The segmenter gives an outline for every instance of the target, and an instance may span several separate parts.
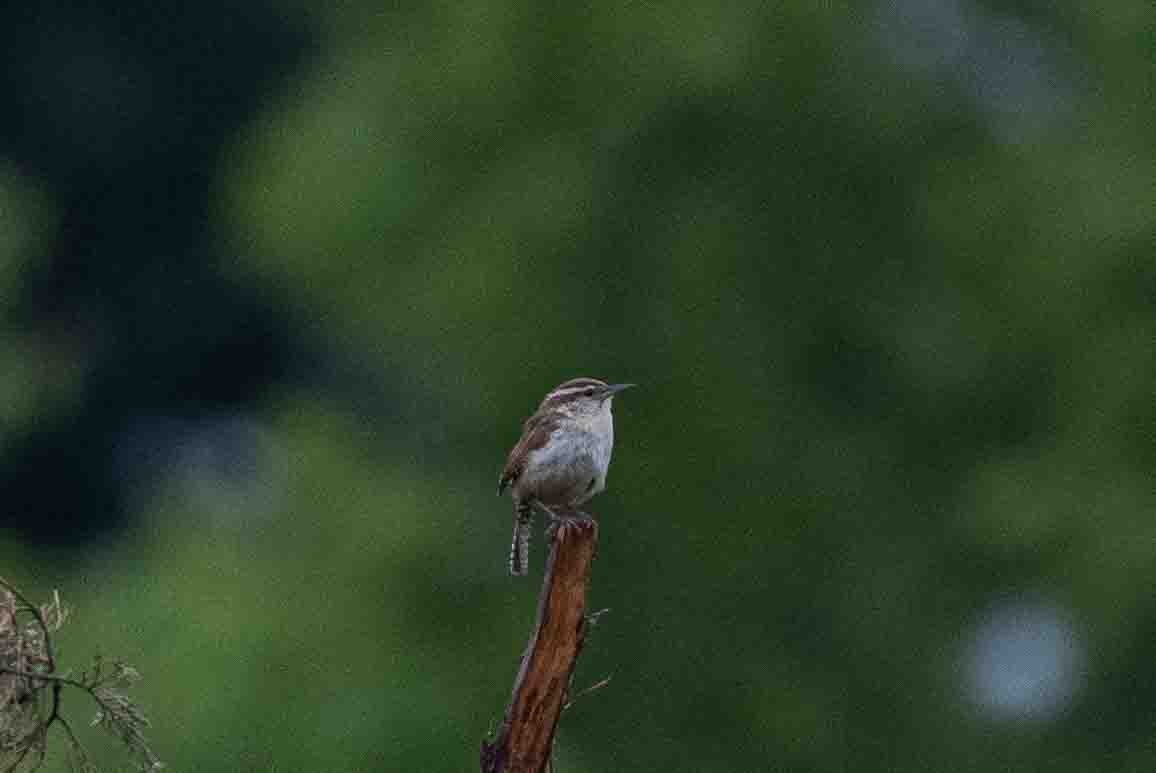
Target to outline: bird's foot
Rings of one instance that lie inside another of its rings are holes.
[[[558,528],[564,525],[571,525],[583,528],[595,523],[595,519],[587,513],[576,509],[554,510],[544,507],[550,518],[545,534],[547,541],[552,541]]]

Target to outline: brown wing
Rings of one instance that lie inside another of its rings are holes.
[[[557,425],[555,421],[547,414],[535,414],[526,420],[521,437],[508,456],[506,463],[499,480],[498,493],[500,495],[521,476],[530,452],[544,446]]]

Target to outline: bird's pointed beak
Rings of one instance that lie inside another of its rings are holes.
[[[636,384],[628,383],[621,383],[607,386],[604,393],[604,398],[609,398],[622,391],[636,386]]]

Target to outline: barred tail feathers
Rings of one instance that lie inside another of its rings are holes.
[[[518,505],[516,512],[512,543],[509,558],[509,569],[511,574],[515,576],[524,576],[528,573],[529,550],[532,533],[532,510],[530,506]]]

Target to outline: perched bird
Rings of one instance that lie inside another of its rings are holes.
[[[618,393],[634,384],[609,384],[594,378],[575,378],[557,386],[545,396],[535,413],[524,422],[522,436],[509,454],[498,484],[499,496],[509,488],[514,503],[515,521],[509,564],[511,575],[524,575],[527,571],[533,507],[537,506],[553,518],[566,517],[604,488],[613,445],[612,399]]]

